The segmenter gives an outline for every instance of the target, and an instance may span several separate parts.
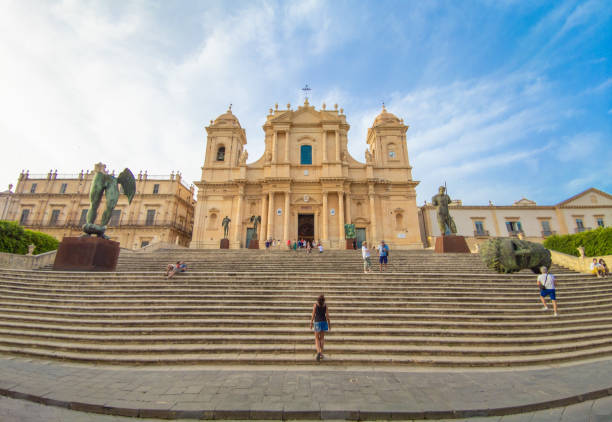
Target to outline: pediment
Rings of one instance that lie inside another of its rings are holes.
[[[315,124],[320,124],[322,120],[322,114],[313,107],[307,106],[300,106],[296,111],[289,110],[278,115],[270,120],[274,123],[281,123],[304,124],[308,125]]]
[[[293,120],[292,118],[292,123],[297,124],[317,124],[321,122],[321,117],[319,112],[313,110],[307,109],[309,110],[300,110],[294,113]]]
[[[515,204],[512,205],[517,206],[534,206],[538,205],[533,201],[523,197],[519,200],[513,203]]]
[[[556,205],[560,206],[612,206],[612,195],[602,191],[595,188],[590,188]]]

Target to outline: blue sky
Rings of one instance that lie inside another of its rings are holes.
[[[40,174],[57,168],[60,173],[77,173],[100,160],[118,170],[128,165],[134,172],[147,169],[150,174],[166,174],[178,169],[188,181],[200,180],[205,142],[204,127],[231,104],[247,134],[250,162],[263,154],[263,122],[270,106],[302,103],[301,87],[308,83],[312,88],[311,105],[339,103],[350,122],[349,149],[354,158],[364,162],[365,134],[383,103],[410,126],[407,138],[414,179],[422,181],[417,189],[419,205],[434,194],[438,185],[446,181],[451,195],[467,204],[508,204],[525,197],[544,205],[557,203],[591,186],[612,193],[612,3],[608,0],[538,2],[481,0],[477,1],[209,1],[4,1],[0,18],[0,137],[3,149],[0,170],[0,184],[15,183],[21,169]]]

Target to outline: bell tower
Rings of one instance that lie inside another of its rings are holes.
[[[403,121],[393,114],[388,112],[383,104],[382,111],[375,119],[373,126],[368,130],[367,137],[368,151],[371,158],[372,165],[376,167],[410,167],[409,162],[406,139],[406,133],[409,127],[403,123]]]
[[[229,169],[238,167],[240,163],[240,157],[247,142],[245,131],[241,126],[236,116],[231,112],[231,104],[226,113],[221,115],[206,127],[207,135],[207,141],[203,171],[203,176],[206,181],[207,177],[205,175],[207,170],[224,169]]]

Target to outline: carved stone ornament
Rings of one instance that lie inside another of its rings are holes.
[[[303,200],[305,201],[303,202],[308,202],[310,198],[308,195],[304,195]]]

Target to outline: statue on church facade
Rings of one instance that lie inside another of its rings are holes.
[[[117,178],[107,173],[105,164],[100,163],[95,164],[95,175],[93,179],[90,191],[90,207],[86,217],[86,222],[82,227],[85,236],[96,235],[103,238],[108,239],[105,233],[106,227],[112,216],[112,212],[116,205],[120,194],[118,184],[122,186],[124,194],[128,197],[128,202],[130,204],[136,192],[136,184],[135,179],[131,171],[127,167],[122,171]],[[105,195],[106,203],[106,208],[103,214],[99,225],[94,223],[96,219],[98,210],[103,194]]]
[[[457,233],[456,225],[453,219],[450,215],[449,208],[449,204],[451,203],[451,199],[449,195],[447,195],[445,186],[440,186],[438,194],[432,197],[432,205],[437,206],[437,218],[440,230],[441,236],[445,236],[448,230],[452,235]]]
[[[227,216],[226,215],[222,221],[222,226],[224,229],[224,238],[227,239],[228,237],[229,229],[229,225],[231,221],[231,219]]]
[[[256,216],[254,215],[250,217],[250,222],[253,223],[254,233],[254,237],[252,238],[256,239],[258,238],[257,233],[257,227],[261,222],[261,216]]]

